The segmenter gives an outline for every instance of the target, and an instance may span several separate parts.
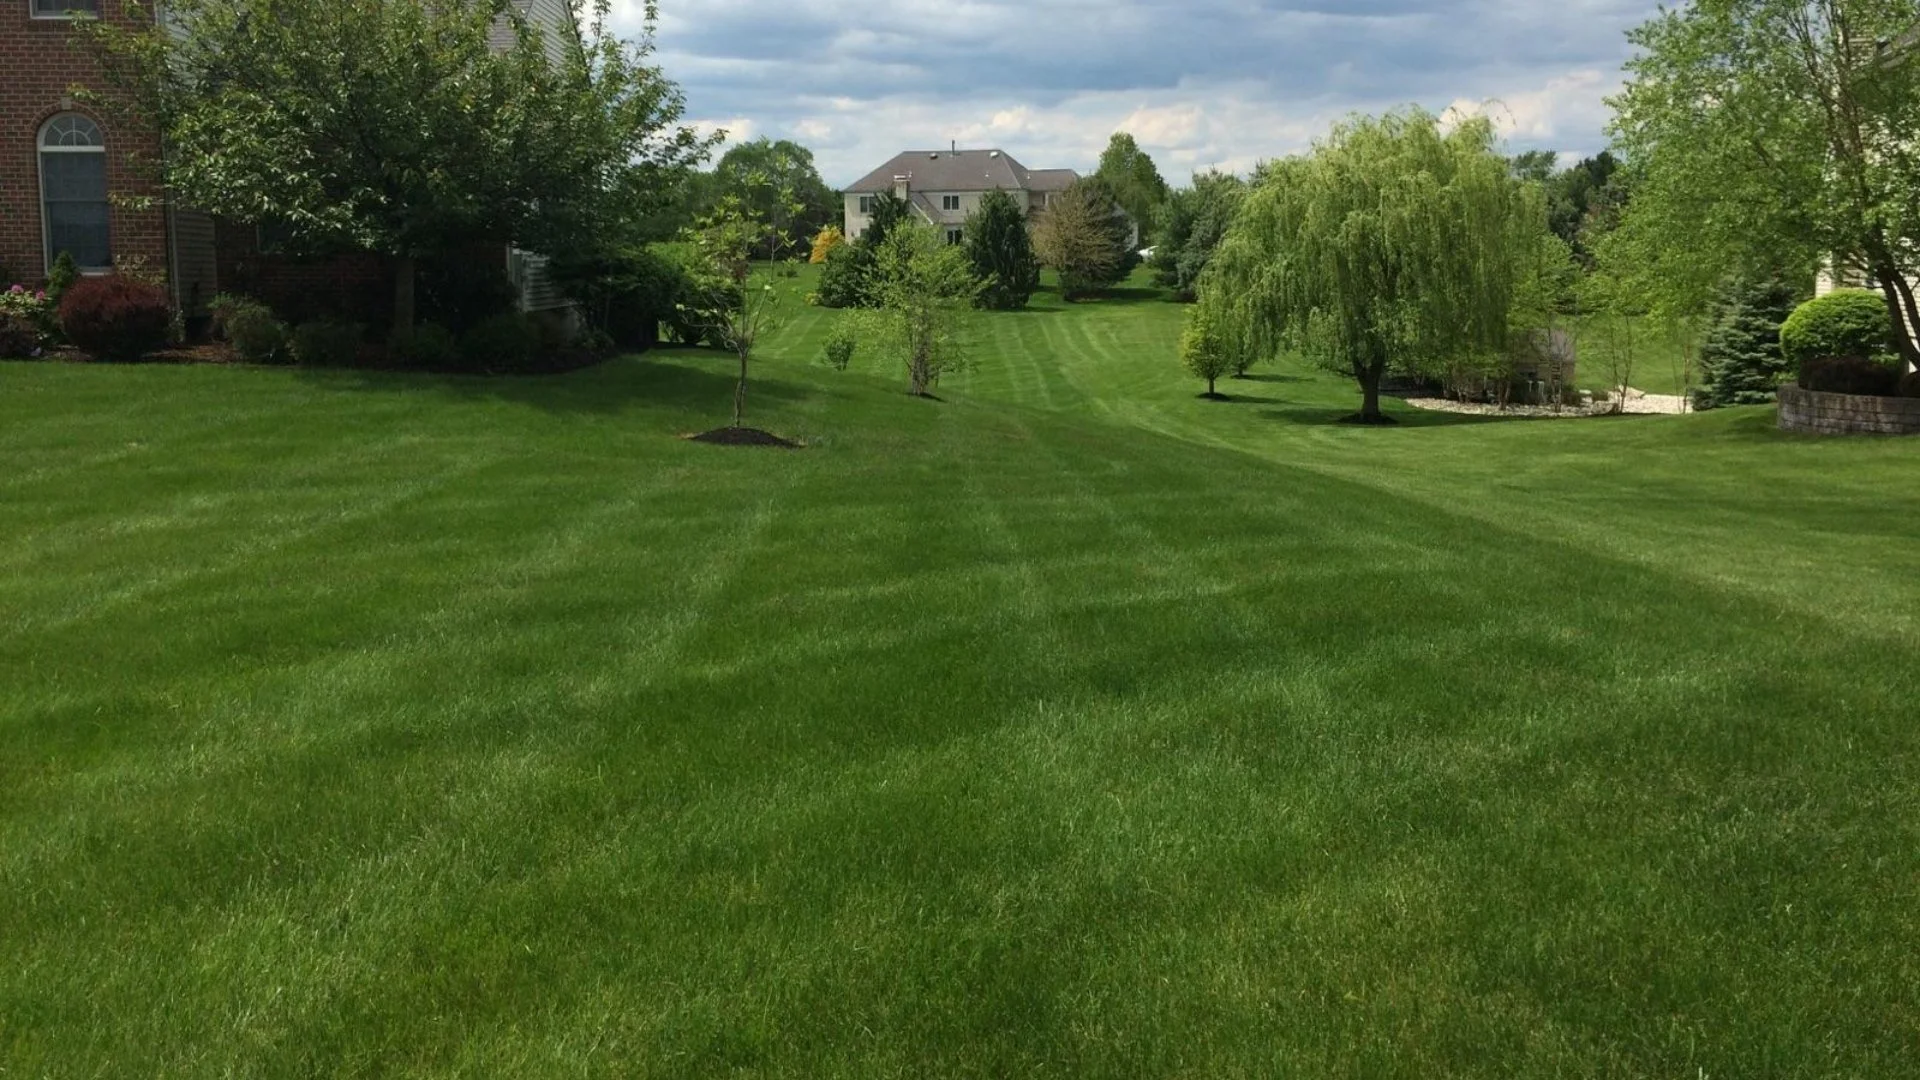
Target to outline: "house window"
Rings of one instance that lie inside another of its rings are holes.
[[[948,245],[960,245],[963,241],[964,230],[960,228],[948,228],[946,231],[946,237]]]
[[[942,197],[942,209],[945,211],[957,211],[961,209],[961,197],[958,195],[946,195]]]
[[[868,214],[872,213],[873,196],[858,196],[858,212],[862,214]]]
[[[98,15],[98,0],[31,0],[31,14],[37,18],[70,18],[79,14]]]
[[[112,268],[104,138],[99,126],[84,116],[70,113],[54,116],[41,129],[39,158],[45,255],[49,267],[62,251],[69,253],[82,270],[104,270]]]

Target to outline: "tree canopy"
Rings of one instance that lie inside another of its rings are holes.
[[[165,184],[182,203],[226,217],[278,225],[293,246],[315,250],[360,249],[396,258],[395,331],[411,330],[413,260],[478,241],[510,242],[540,251],[591,241],[660,200],[676,174],[708,154],[711,142],[679,124],[684,99],[650,60],[654,12],[650,3],[640,38],[622,39],[609,26],[609,0],[570,6],[573,21],[556,39],[505,0],[168,0],[166,22],[137,27],[100,22],[86,27],[111,81],[132,109],[157,128],[170,151],[158,162]],[[513,31],[507,48],[495,49],[489,37],[501,22]]]
[[[1494,151],[1494,130],[1486,118],[1468,118],[1444,130],[1436,117],[1417,108],[1342,123],[1308,155],[1273,162],[1250,194],[1200,283],[1201,314],[1229,354],[1267,356],[1290,349],[1355,378],[1364,394],[1360,421],[1380,422],[1379,386],[1387,370],[1442,370],[1459,354],[1501,350],[1506,344],[1515,286],[1546,227],[1537,189],[1511,178],[1506,160]]]
[[[1158,215],[1159,207],[1168,197],[1169,189],[1150,156],[1140,148],[1132,135],[1120,131],[1111,137],[1108,146],[1102,154],[1094,176],[1106,185],[1119,205],[1139,227],[1143,238],[1148,236]]]
[[[810,149],[789,140],[774,141],[764,137],[728,148],[715,165],[711,196],[716,206],[720,199],[730,197],[738,201],[744,210],[770,226],[768,258],[805,248],[823,228],[840,223],[840,200],[819,175]]]
[[[1055,197],[1034,228],[1034,242],[1043,263],[1059,273],[1064,295],[1071,298],[1115,284],[1124,278],[1133,264],[1131,226],[1111,190],[1097,177],[1079,179]]]
[[[1237,212],[1247,190],[1247,183],[1232,174],[1211,171],[1196,175],[1191,187],[1173,190],[1159,209],[1155,227],[1155,244],[1151,262],[1159,284],[1174,289],[1184,301],[1193,301],[1198,280]]]
[[[1662,12],[1630,34],[1640,53],[1628,63],[1629,83],[1615,100],[1614,135],[1636,174],[1624,227],[1639,218],[1646,244],[1663,248],[1670,286],[1684,288],[1700,308],[1729,271],[1760,277],[1802,270],[1830,257],[1862,271],[1877,285],[1896,329],[1898,349],[1909,362],[1920,358],[1906,324],[1920,322],[1907,277],[1920,250],[1920,148],[1911,135],[1920,125],[1920,72],[1913,57],[1890,48],[1920,19],[1912,0],[1700,0]]]

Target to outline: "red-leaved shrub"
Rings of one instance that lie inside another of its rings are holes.
[[[59,323],[69,342],[100,360],[132,361],[164,347],[168,341],[171,314],[166,295],[158,286],[118,275],[81,279],[64,293],[59,306]]]

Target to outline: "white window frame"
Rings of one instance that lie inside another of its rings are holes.
[[[53,249],[51,234],[51,216],[48,211],[47,184],[45,170],[45,156],[49,153],[88,153],[101,155],[103,179],[107,171],[105,159],[106,150],[104,129],[91,117],[79,112],[65,111],[50,116],[40,126],[35,135],[35,165],[38,182],[38,209],[41,222],[44,267],[49,271],[58,255]],[[83,120],[92,127],[98,139],[95,143],[83,146],[68,145],[50,146],[46,141],[49,130],[57,123],[70,117]],[[83,273],[98,274],[112,271],[111,205],[109,201],[108,263],[104,265],[78,267]]]
[[[80,8],[69,8],[58,11],[46,12],[41,11],[41,0],[27,0],[30,18],[42,20],[61,20],[70,21],[80,16],[97,17],[100,12],[99,0],[77,0],[77,2],[91,5]],[[75,0],[66,0],[66,2],[75,2]]]
[[[957,246],[964,243],[964,230],[959,227],[948,227],[946,231],[946,238],[949,246]]]
[[[857,197],[857,204],[858,212],[862,214],[871,214],[874,196],[868,195],[861,195]]]
[[[959,211],[961,208],[961,195],[942,195],[942,211]]]

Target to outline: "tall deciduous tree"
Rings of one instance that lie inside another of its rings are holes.
[[[766,255],[769,260],[806,246],[821,229],[838,223],[840,216],[839,200],[819,175],[810,149],[788,140],[773,141],[765,137],[729,148],[716,163],[714,174],[718,196],[732,196],[771,227]]]
[[[1124,277],[1132,265],[1130,242],[1132,230],[1127,218],[1108,187],[1096,178],[1086,178],[1075,182],[1054,198],[1034,230],[1034,242],[1042,262],[1060,275],[1063,293],[1069,299],[1112,285]]]
[[[1109,188],[1118,203],[1139,227],[1143,238],[1152,227],[1160,206],[1167,198],[1169,189],[1150,156],[1139,147],[1133,136],[1125,132],[1114,133],[1102,155],[1094,175]]]
[[[1512,299],[1524,254],[1537,246],[1545,224],[1538,197],[1510,175],[1486,118],[1468,118],[1445,130],[1432,114],[1412,109],[1341,124],[1308,155],[1273,163],[1244,205],[1201,282],[1200,305],[1231,353],[1241,350],[1264,356],[1289,348],[1356,380],[1364,397],[1359,422],[1385,422],[1379,405],[1380,383],[1390,369],[1441,371],[1457,353],[1497,351],[1506,345]]]
[[[710,152],[711,141],[680,125],[684,99],[651,61],[654,4],[646,4],[646,28],[638,39],[621,38],[609,25],[609,0],[575,0],[557,41],[508,0],[167,0],[165,22],[135,28],[99,22],[87,27],[117,95],[158,129],[169,150],[159,164],[165,184],[182,203],[241,221],[271,222],[285,230],[292,246],[314,250],[358,249],[391,256],[395,265],[395,332],[402,337],[412,330],[415,260],[485,240],[551,251],[607,235],[663,198],[678,174]],[[496,50],[489,39],[499,24],[512,28],[511,44]]]
[[[1630,35],[1641,52],[1628,64],[1629,84],[1615,100],[1614,134],[1636,173],[1631,210],[1659,224],[1658,243],[1688,252],[1673,262],[1702,271],[1692,290],[1704,296],[1729,269],[1768,272],[1832,259],[1864,269],[1884,298],[1905,360],[1920,361],[1910,325],[1920,327],[1920,313],[1907,277],[1920,261],[1920,124],[1920,73],[1906,35],[1920,16],[1912,0],[1697,0],[1661,13]]]
[[[988,192],[965,224],[966,250],[982,287],[977,301],[980,306],[996,310],[1010,310],[1024,307],[1039,284],[1039,268],[1025,214],[1011,196],[1002,190]]]

